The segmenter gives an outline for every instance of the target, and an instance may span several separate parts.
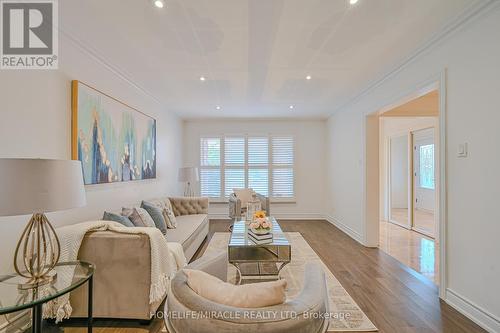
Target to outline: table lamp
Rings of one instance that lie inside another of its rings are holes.
[[[55,231],[44,213],[85,206],[86,201],[81,162],[68,160],[30,159],[0,158],[0,216],[15,216],[33,214],[21,235],[14,254],[14,268],[19,275],[29,280],[23,285],[27,288],[34,287],[50,282],[56,277],[53,269],[58,262],[60,255],[60,244]]]
[[[185,182],[187,183],[185,188],[184,195],[186,196],[193,197],[194,193],[191,186],[191,182],[198,181],[199,181],[199,177],[198,168],[196,167],[184,167],[179,169],[178,178],[179,182]]]

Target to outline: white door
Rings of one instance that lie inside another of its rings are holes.
[[[436,198],[435,183],[435,152],[434,129],[432,128],[413,132],[413,174],[414,178],[413,185],[414,189],[413,216],[413,228],[417,231],[421,232],[431,237],[435,237],[435,218],[434,218]]]

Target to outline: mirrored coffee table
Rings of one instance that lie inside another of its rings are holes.
[[[228,246],[228,259],[231,264],[236,267],[237,273],[237,284],[241,284],[243,279],[260,279],[263,277],[266,279],[280,279],[280,272],[286,264],[290,263],[291,259],[291,246],[289,242],[277,221],[271,216],[273,226],[272,231],[273,239],[261,244],[254,242],[248,234],[248,222],[242,221],[235,221]]]

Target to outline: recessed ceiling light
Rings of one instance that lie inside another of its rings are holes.
[[[153,2],[155,6],[155,7],[159,8],[163,8],[165,4],[164,5],[164,0],[154,0]]]
[[[290,105],[289,108],[290,109],[294,109],[294,105]]]
[[[221,108],[221,106],[216,106],[216,108],[215,106],[216,110],[220,110]]]
[[[307,75],[306,78],[306,80],[310,80],[313,78],[309,75]]]
[[[207,79],[203,76],[202,76],[198,79],[201,81],[205,81]]]
[[[353,5],[357,3],[359,1],[357,0],[350,0],[350,4]]]

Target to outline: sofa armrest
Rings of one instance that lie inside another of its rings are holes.
[[[168,197],[169,200],[172,206],[173,212],[175,216],[185,215],[202,214],[208,214],[209,201],[208,197]]]
[[[228,265],[227,251],[223,251],[219,253],[212,255],[205,255],[189,264],[186,268],[200,270],[213,276],[217,277],[223,281],[227,281]]]
[[[97,231],[86,233],[78,253],[78,259],[95,264],[96,268],[94,276],[94,316],[102,318],[120,318],[149,320],[156,309],[152,309],[149,300],[151,277],[151,254],[149,237],[144,234],[128,234],[109,231]],[[70,297],[73,310],[72,317],[87,317],[87,285],[72,291]]]

